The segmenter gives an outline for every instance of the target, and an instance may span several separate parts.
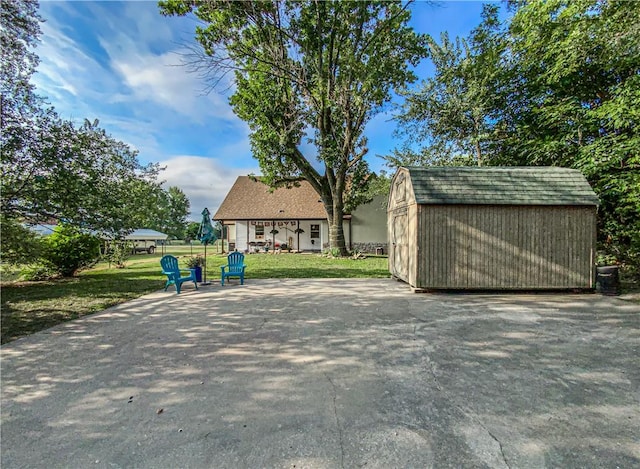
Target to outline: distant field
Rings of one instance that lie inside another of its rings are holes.
[[[166,277],[161,275],[159,261],[163,254],[160,248],[155,254],[139,254],[130,256],[124,269],[116,269],[103,262],[73,278],[41,282],[5,282],[2,286],[1,309],[1,343],[48,328],[59,323],[86,315],[163,288]],[[364,259],[331,259],[315,254],[283,254],[252,254],[245,257],[247,282],[261,278],[317,278],[388,277],[387,257],[368,257]],[[207,280],[219,282],[221,265],[225,264],[226,256],[217,252],[216,247],[207,247]],[[165,246],[165,253],[175,255],[183,266],[189,255],[204,254],[204,246],[194,243],[193,248],[187,245]]]

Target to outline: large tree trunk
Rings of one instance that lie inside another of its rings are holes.
[[[346,245],[346,240],[344,235],[343,222],[343,211],[339,209],[339,214],[338,216],[334,210],[334,217],[328,217],[329,227],[329,238],[330,248],[338,250],[340,256],[344,257],[349,255]]]
[[[344,257],[349,255],[349,251],[347,250],[343,227],[344,209],[342,199],[338,197],[332,197],[330,193],[322,197],[327,214],[328,214],[327,219],[329,227],[329,249],[338,249],[338,255]]]

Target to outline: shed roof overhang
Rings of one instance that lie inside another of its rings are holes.
[[[599,199],[581,172],[574,169],[553,167],[409,167],[404,170],[408,171],[417,204],[430,205],[456,204],[461,205],[524,205],[547,206],[599,206]]]

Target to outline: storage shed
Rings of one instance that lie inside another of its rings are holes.
[[[578,170],[552,167],[408,167],[399,169],[392,180],[388,204],[389,267],[391,274],[417,290],[442,289],[518,289],[593,289],[595,279],[596,213],[599,200],[582,174]]]

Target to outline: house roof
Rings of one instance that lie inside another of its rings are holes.
[[[299,187],[285,188],[279,188],[271,192],[266,184],[246,176],[239,176],[214,216],[214,220],[254,220],[307,219],[327,219],[327,213],[319,196],[307,181],[301,181]]]
[[[556,167],[407,167],[409,173],[417,204],[532,205],[571,205],[594,206],[599,204],[598,198],[581,172],[573,169]]]

